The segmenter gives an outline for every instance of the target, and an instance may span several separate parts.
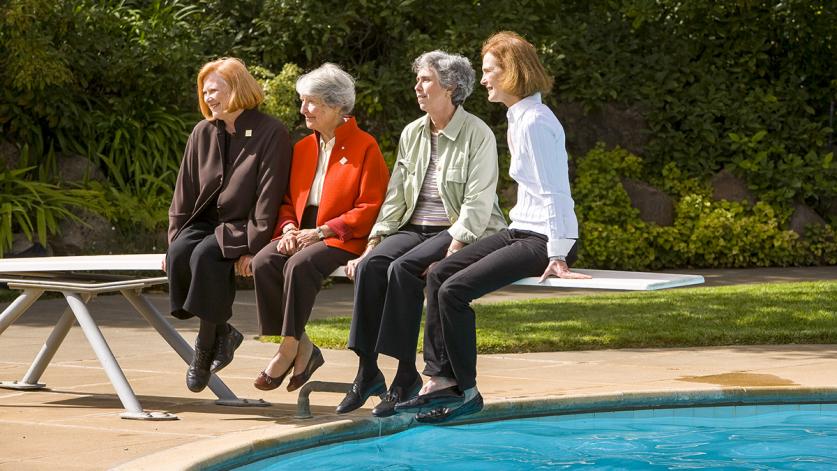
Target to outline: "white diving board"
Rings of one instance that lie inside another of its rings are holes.
[[[552,277],[539,284],[538,277],[525,278],[514,283],[519,286],[537,286],[555,288],[632,290],[644,291],[665,289],[700,284],[704,283],[704,278],[699,275],[583,269],[572,269],[576,272],[589,275],[592,279],[564,279]],[[165,254],[139,254],[135,255],[110,255],[24,258],[16,259],[0,259],[0,273],[46,272],[57,271],[160,271]],[[341,266],[332,273],[332,277],[345,277],[345,267]]]
[[[551,277],[540,283],[538,277],[531,277],[522,279],[512,284],[518,286],[537,286],[547,288],[603,289],[618,290],[651,291],[700,284],[704,283],[704,276],[697,275],[662,273],[619,271],[611,270],[573,269],[574,272],[590,275],[591,279],[566,279]],[[332,273],[332,277],[345,277],[345,267],[341,266]]]

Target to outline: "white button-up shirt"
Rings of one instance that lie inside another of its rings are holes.
[[[337,139],[333,137],[326,143],[320,136],[319,141],[319,148],[317,169],[312,184],[306,206],[319,206],[322,194],[322,189],[331,153]]]
[[[566,256],[578,237],[578,225],[574,210],[574,202],[571,196],[568,169],[568,156],[565,146],[565,135],[561,124],[549,108],[542,103],[540,94],[536,93],[516,103],[508,109],[508,142],[511,153],[510,176],[518,183],[517,202],[509,214],[511,221],[509,228],[536,232],[548,236],[548,256]]]

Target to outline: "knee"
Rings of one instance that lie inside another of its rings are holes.
[[[222,259],[223,257],[219,247],[215,244],[207,243],[199,243],[191,253],[190,261],[190,265],[194,268],[200,267],[204,263],[214,262]]]
[[[433,290],[438,290],[450,278],[451,274],[448,270],[445,269],[445,261],[444,259],[433,265],[430,266],[426,275],[426,281],[428,289]]]
[[[375,274],[386,274],[389,265],[389,261],[386,257],[378,256],[373,254],[366,257],[359,262],[356,268],[356,281],[367,276],[375,277]]]
[[[184,238],[178,238],[173,241],[169,247],[166,255],[167,261],[167,265],[172,266],[180,265],[188,262],[190,255],[190,244],[187,243]]]
[[[390,263],[387,269],[387,278],[390,279],[393,275],[400,276],[409,273],[407,266],[407,262],[403,259],[400,258],[395,260]]]
[[[439,284],[437,290],[437,298],[440,306],[449,306],[461,304],[468,304],[469,302],[466,295],[461,286],[454,282],[444,281]]]
[[[253,271],[253,275],[256,277],[270,271],[272,267],[271,260],[274,251],[278,254],[275,249],[275,244],[271,243],[266,247],[259,251],[253,258],[251,262],[251,266]]]
[[[315,269],[315,266],[312,259],[301,252],[300,252],[288,258],[283,268],[284,277],[291,279],[298,278],[301,276],[305,276]]]

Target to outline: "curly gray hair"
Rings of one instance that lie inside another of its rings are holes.
[[[413,71],[417,73],[421,68],[431,68],[437,72],[442,88],[451,91],[451,99],[455,107],[461,105],[472,92],[475,81],[475,72],[469,60],[463,56],[456,54],[450,54],[440,50],[437,50],[421,54],[413,63]]]
[[[340,108],[342,114],[349,114],[353,109],[355,102],[355,92],[354,79],[340,67],[331,63],[325,63],[319,67],[299,77],[296,83],[296,91],[301,95],[307,95],[321,99],[327,106]]]

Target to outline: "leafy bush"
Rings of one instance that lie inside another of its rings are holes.
[[[301,127],[303,121],[299,112],[298,99],[295,86],[296,81],[303,71],[296,64],[286,63],[279,74],[275,74],[262,67],[251,67],[251,71],[261,84],[265,93],[265,100],[260,109],[265,112],[279,118],[291,132]]]
[[[675,220],[672,226],[662,227],[642,221],[621,184],[621,179],[642,173],[643,160],[622,149],[605,150],[601,144],[580,160],[578,167],[580,176],[576,179],[573,192],[580,221],[581,249],[579,265],[640,270],[681,267],[728,267],[804,265],[826,262],[837,259],[837,243],[834,229],[829,226],[809,228],[809,238],[801,241],[796,233],[786,229],[788,213],[775,210],[768,202],[759,202],[752,206],[744,203],[711,200],[702,184],[691,180],[678,187],[681,192],[686,188],[696,188],[696,193],[682,195],[675,209]],[[667,173],[676,173],[672,167]]]

